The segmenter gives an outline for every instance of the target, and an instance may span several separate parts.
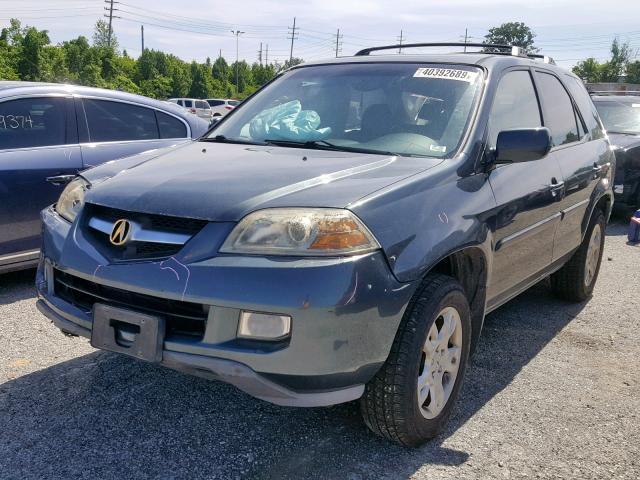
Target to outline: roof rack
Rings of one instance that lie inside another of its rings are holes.
[[[521,47],[511,45],[476,43],[448,42],[442,43],[420,43],[388,45],[376,47],[371,47],[360,50],[354,55],[359,56],[366,56],[375,51],[426,47],[473,47],[486,48],[498,50],[490,53],[496,54],[516,56],[526,58],[539,59],[543,59],[544,63],[555,64],[554,58],[538,54],[529,54]]]

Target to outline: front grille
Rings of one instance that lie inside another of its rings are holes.
[[[165,337],[188,337],[193,339],[202,340],[205,330],[209,307],[206,305],[194,303],[161,298],[132,292],[103,285],[66,273],[56,269],[54,273],[54,291],[57,296],[77,307],[90,315],[92,311],[94,303],[101,303],[164,317],[166,325]]]
[[[203,220],[133,212],[92,204],[86,204],[86,218],[90,219],[95,217],[113,224],[120,219],[125,219],[137,223],[147,230],[161,232],[180,234],[190,236],[197,234],[208,222]],[[132,241],[122,246],[115,246],[111,244],[108,233],[87,226],[86,230],[89,236],[96,242],[96,246],[110,259],[116,261],[121,261],[143,259],[159,259],[166,258],[176,255],[185,245],[168,243],[141,241]]]

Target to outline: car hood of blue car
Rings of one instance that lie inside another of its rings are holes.
[[[267,146],[194,142],[168,150],[159,150],[112,162],[86,171],[82,175],[93,185],[86,196],[86,202],[129,211],[202,219],[212,221],[237,221],[247,214],[258,209],[274,207],[347,207],[373,192],[438,165],[443,159],[424,157],[411,157]]]

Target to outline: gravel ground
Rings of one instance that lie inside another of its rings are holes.
[[[96,351],[84,339],[63,337],[35,308],[31,271],[0,276],[0,479],[59,478],[322,478],[339,479],[398,478],[426,479],[455,478],[640,478],[640,350],[638,276],[640,248],[626,245],[625,225],[610,225],[600,278],[592,300],[584,304],[572,305],[552,298],[542,283],[487,317],[482,339],[447,432],[420,449],[410,450],[390,444],[370,434],[361,422],[356,404],[314,409],[281,408],[254,399],[225,384],[198,379],[113,354]]]

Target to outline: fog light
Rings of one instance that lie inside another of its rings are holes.
[[[291,328],[291,317],[282,315],[242,311],[238,328],[238,337],[245,338],[267,340],[277,340],[287,336],[290,332]]]

